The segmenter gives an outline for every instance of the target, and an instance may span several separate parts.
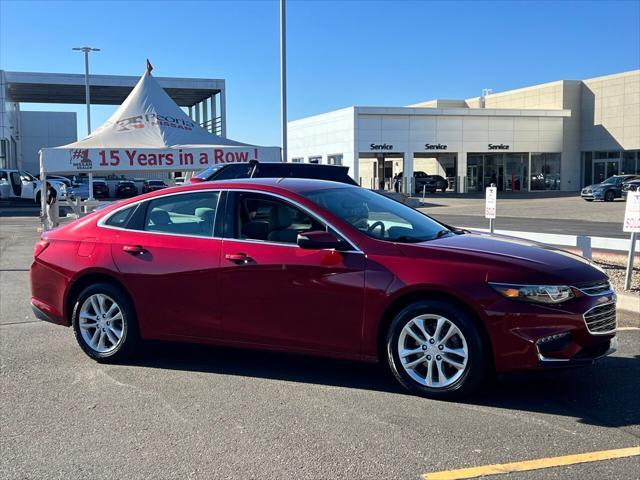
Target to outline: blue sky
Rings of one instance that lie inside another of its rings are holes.
[[[288,59],[289,119],[294,119],[351,105],[404,105],[433,98],[465,98],[479,95],[483,87],[498,91],[561,79],[581,79],[640,68],[640,1],[517,2],[337,1],[288,1]],[[0,68],[8,70],[83,73],[82,55],[70,47],[88,45],[103,49],[91,58],[92,73],[137,75],[143,72],[147,56],[152,60],[157,76],[224,78],[227,82],[228,136],[257,144],[279,145],[279,70],[278,5],[277,1],[186,1],[38,2],[0,0]],[[23,105],[24,109],[78,110],[78,129],[81,137],[86,131],[83,106]],[[94,128],[105,120],[115,107],[95,106],[91,118]]]

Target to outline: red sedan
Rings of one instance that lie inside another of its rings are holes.
[[[65,226],[45,233],[36,245],[31,271],[32,305],[37,318],[72,327],[78,342],[87,355],[101,362],[121,361],[133,352],[141,338],[217,344],[385,362],[402,385],[413,392],[440,398],[457,396],[473,390],[492,372],[588,364],[616,349],[615,296],[604,273],[579,256],[545,246],[450,228],[400,203],[366,189],[339,183],[300,179],[255,179],[202,183],[162,190],[117,203]]]

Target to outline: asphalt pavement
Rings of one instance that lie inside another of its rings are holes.
[[[455,403],[429,400],[406,394],[380,366],[280,354],[165,343],[148,343],[133,362],[123,365],[100,365],[86,357],[77,346],[71,330],[36,320],[30,311],[28,271],[35,234],[35,219],[1,218],[0,229],[0,479],[196,478],[201,479],[335,479],[418,479],[423,474],[452,469],[638,446],[640,437],[640,332],[637,317],[621,315],[620,351],[591,368],[505,376],[465,402]],[[608,478],[637,480],[640,462],[636,457],[509,474],[501,478],[524,479],[595,479]]]

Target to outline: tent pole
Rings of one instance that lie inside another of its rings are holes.
[[[94,173],[90,172],[88,174],[88,183],[89,181],[88,190],[88,200],[94,200],[93,195],[93,174]]]
[[[48,190],[46,187],[46,174],[44,168],[42,151],[40,151],[39,154],[40,179],[41,183],[40,194],[40,205],[41,211],[40,215],[41,221],[41,231],[44,232],[47,230],[48,222],[48,218],[46,206],[47,204],[47,198]]]

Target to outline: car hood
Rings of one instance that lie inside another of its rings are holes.
[[[607,276],[590,262],[581,256],[544,244],[517,238],[499,235],[491,235],[474,232],[460,235],[450,235],[431,241],[413,244],[398,244],[401,251],[408,256],[448,259],[454,264],[481,264],[486,270],[486,281],[528,283],[573,284],[606,280]]]
[[[613,184],[608,184],[601,183],[597,184],[592,184],[582,188],[586,189],[605,188],[610,187],[614,187],[617,185]]]

